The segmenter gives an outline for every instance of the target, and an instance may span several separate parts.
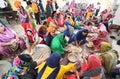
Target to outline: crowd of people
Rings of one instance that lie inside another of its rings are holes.
[[[16,0],[13,5],[17,8],[17,12],[19,20],[19,21],[24,30],[24,35],[26,35],[22,38],[17,35],[15,31],[14,31],[8,27],[1,20],[0,23],[0,56],[5,57],[15,58],[12,64],[12,68],[3,76],[3,79],[106,79],[106,74],[110,74],[109,75],[112,79],[116,79],[116,75],[120,75],[119,69],[120,65],[116,65],[116,64],[118,57],[117,51],[113,51],[112,46],[109,41],[108,38],[108,34],[112,32],[111,31],[109,27],[113,22],[113,19],[114,15],[112,10],[110,10],[106,9],[101,12],[100,11],[101,5],[98,1],[97,6],[98,7],[94,7],[94,4],[87,5],[86,3],[76,4],[72,6],[72,1],[70,5],[69,5],[65,11],[58,11],[59,7],[56,1],[57,0],[47,0],[47,2],[45,10],[42,4],[42,0],[39,0],[39,4],[34,0],[23,0],[27,5],[26,7],[22,6],[21,2]],[[85,52],[82,52],[82,62],[80,63],[78,62],[72,63],[65,65],[61,65],[62,59],[67,52],[72,52],[70,51],[66,51],[65,47],[69,44],[73,44],[77,47],[82,47],[82,46],[87,44],[91,44],[89,48],[91,48]],[[44,44],[50,47],[52,53],[50,56],[43,59],[39,59],[37,62],[32,59],[31,55],[33,54],[32,49],[38,44]],[[26,48],[28,52],[27,54],[19,54],[23,52],[19,51],[20,50],[24,51]],[[56,34],[56,33],[60,28],[64,28],[64,30],[60,33]],[[71,70],[75,70],[73,72],[67,75],[65,74]],[[42,15],[45,15],[44,21],[40,19]],[[78,70],[77,67],[78,65],[82,65],[81,66]],[[111,58],[111,55],[115,55],[113,56],[117,58]],[[37,30],[36,25],[40,26]],[[108,66],[109,67],[109,71],[107,71]],[[101,54],[99,55],[95,54],[97,53]],[[107,55],[106,56],[107,53],[112,53]],[[113,62],[108,62],[110,60]],[[95,34],[90,34],[93,33]]]

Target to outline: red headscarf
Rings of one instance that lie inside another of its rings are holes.
[[[34,43],[36,39],[34,38],[37,36],[35,36],[37,32],[35,32],[37,31],[31,28],[30,28],[26,30],[26,34],[28,38],[30,43]],[[29,31],[33,34],[32,35],[28,35],[27,32],[28,31]]]
[[[81,70],[83,71],[92,70],[97,68],[101,68],[102,66],[100,59],[95,55],[89,55],[88,58],[88,62],[87,63],[83,63],[82,66]]]
[[[48,25],[52,20],[52,18],[50,17],[48,17],[47,21]]]

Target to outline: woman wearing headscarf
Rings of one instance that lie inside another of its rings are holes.
[[[46,41],[45,39],[46,43],[46,45],[50,46],[52,40],[54,35],[54,33],[56,26],[54,23],[52,18],[50,16],[47,20],[48,26],[45,37]]]
[[[64,49],[65,45],[67,42],[65,38],[65,35],[63,34],[58,34],[58,35],[54,37],[51,43],[51,50],[54,52],[59,52],[62,56],[64,53]]]
[[[31,6],[33,10],[36,22],[36,24],[40,24],[40,13],[38,5],[37,6],[36,0],[32,0],[32,5]]]
[[[25,47],[25,43],[23,39],[18,37],[18,36],[14,31],[9,28],[4,26],[4,25],[0,23],[0,54],[4,55],[2,56],[8,56],[6,57],[13,56],[16,52],[17,54],[17,50],[20,49],[24,49]]]
[[[25,33],[28,27],[29,28],[30,28],[29,17],[26,10],[21,6],[21,2],[17,1],[16,0],[14,4],[17,9],[17,15],[18,13],[19,20],[24,30]]]
[[[112,49],[112,45],[110,43],[106,42],[101,42],[98,49],[100,52],[106,52]]]
[[[64,34],[68,36],[69,37],[73,36],[74,32],[74,28],[71,26],[69,22],[65,22],[65,26],[64,24],[65,29]]]
[[[37,65],[41,64],[41,63],[47,59],[48,58],[40,59],[36,62],[37,61],[33,61],[32,57],[28,54],[22,54],[20,55],[19,55],[15,58],[13,62],[12,67],[9,71],[8,69],[8,73],[7,71],[3,78],[4,79],[36,79],[37,74],[37,70],[34,68],[38,66]]]
[[[88,34],[89,31],[87,29],[83,29],[81,30],[80,30],[74,35],[69,39],[68,43],[70,43],[75,42],[76,46],[78,46],[82,45],[86,43],[86,38]]]
[[[30,23],[32,28],[35,29],[36,29],[36,26],[33,15],[34,13],[31,6],[33,4],[29,1],[27,1],[27,5],[26,9],[29,17],[30,19]]]
[[[92,55],[83,55],[83,61],[81,69],[79,75],[84,77],[88,77],[84,79],[107,79],[105,78],[101,78],[105,76],[103,76],[102,65],[100,60],[96,55],[90,54]]]
[[[82,15],[81,14],[79,15],[75,18],[75,29],[81,29],[80,23],[82,22]]]
[[[38,34],[34,29],[30,28],[26,30],[26,34],[25,39],[26,45],[29,53],[31,54],[34,53],[30,50],[33,49],[35,45],[41,42],[42,38],[38,37]]]
[[[52,13],[51,0],[49,0],[47,1],[46,10],[46,14],[47,16],[46,15],[47,19],[49,17],[51,17]]]
[[[58,26],[63,27],[64,25],[64,14],[62,13],[60,13],[58,20]]]
[[[53,53],[52,53],[50,57],[44,62],[40,64],[38,70],[38,74],[37,79],[63,79],[66,72],[67,72],[72,69],[73,69],[76,64],[77,63],[73,64],[69,64],[65,66],[64,65],[60,65],[60,63],[61,55],[59,53],[55,52]]]

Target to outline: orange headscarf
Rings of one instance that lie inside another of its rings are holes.
[[[15,7],[17,8],[21,7],[21,2],[19,1],[15,1],[14,4]]]

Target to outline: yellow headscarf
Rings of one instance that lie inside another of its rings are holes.
[[[110,43],[106,42],[101,42],[101,52],[106,52],[112,49],[112,45]]]

